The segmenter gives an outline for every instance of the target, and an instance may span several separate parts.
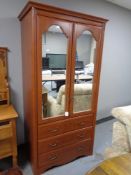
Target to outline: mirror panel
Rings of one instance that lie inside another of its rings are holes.
[[[56,117],[65,114],[65,100],[66,72],[67,52],[67,45],[68,39],[64,33],[63,32],[60,26],[56,25],[51,25],[53,26],[50,26],[47,32],[43,33],[42,38],[42,118]]]
[[[86,30],[77,38],[76,47],[75,69],[74,85],[73,104],[73,111],[74,113],[79,112],[83,112],[89,110],[91,110],[92,94],[92,88],[94,69],[95,54],[96,48],[96,41],[92,35],[92,33],[91,32]]]

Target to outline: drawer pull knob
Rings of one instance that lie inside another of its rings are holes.
[[[50,133],[54,133],[58,132],[58,129],[52,129],[54,130],[49,130]]]
[[[56,160],[57,158],[57,156],[53,156],[48,159],[50,160]]]
[[[54,147],[58,146],[57,145],[57,143],[52,143],[54,144],[49,144],[49,146]]]

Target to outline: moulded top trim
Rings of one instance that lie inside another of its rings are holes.
[[[21,12],[18,17],[20,21],[24,18],[23,17],[27,14],[30,9],[34,8],[40,10],[42,10],[50,12],[54,12],[56,13],[65,15],[75,17],[80,17],[84,19],[92,20],[93,21],[102,23],[106,23],[108,20],[103,18],[90,15],[82,13],[69,10],[61,8],[54,6],[53,6],[46,4],[36,2],[32,1],[29,1]]]

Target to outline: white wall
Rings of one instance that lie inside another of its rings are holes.
[[[117,6],[104,1],[105,0],[72,0],[68,1],[64,0],[41,0],[41,2],[49,3],[54,5],[73,10],[98,16],[109,19],[109,21],[107,24],[105,34],[105,39],[103,51],[103,58],[101,75],[101,79],[99,97],[98,110],[97,117],[98,119],[109,116],[112,107],[122,105],[126,105],[131,104],[131,76],[130,78],[131,70],[131,53],[130,49],[131,41],[131,12]],[[17,18],[18,12],[22,9],[24,5],[27,0],[0,0],[0,46],[5,46],[9,48],[9,72],[11,91],[11,100],[19,114],[19,118],[17,124],[18,142],[22,143],[24,139],[24,135],[23,133],[24,129],[23,118],[23,110],[22,87],[22,80],[21,55],[20,32],[20,24]]]

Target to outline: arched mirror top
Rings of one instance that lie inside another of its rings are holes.
[[[94,38],[94,34],[90,31],[88,30],[84,30],[79,36],[80,37],[82,35],[91,39],[92,40],[91,43],[92,41],[95,45],[96,48],[96,41],[97,41],[95,37]]]
[[[56,34],[54,33],[59,34],[64,34],[68,39],[68,33],[64,30],[62,26],[58,24],[52,24],[54,25],[49,25],[47,29],[47,32],[50,32]]]
[[[91,35],[97,42],[99,40],[99,36],[100,36],[99,30],[93,29],[95,28],[90,28],[86,26],[79,26],[79,29],[77,33],[77,37],[78,37],[83,34],[87,35]]]
[[[76,46],[77,55],[79,51],[79,55],[76,56],[80,56],[78,57],[83,58],[85,64],[86,64],[86,60],[88,64],[93,63],[94,65],[95,61],[95,54],[97,42],[94,36],[91,31],[88,30],[84,30],[84,32],[83,30],[77,39]]]

